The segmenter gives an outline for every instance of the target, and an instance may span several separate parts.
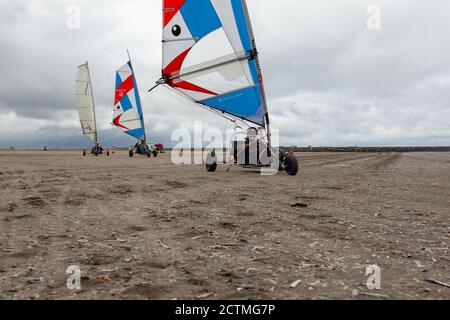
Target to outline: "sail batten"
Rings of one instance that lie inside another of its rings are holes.
[[[190,76],[194,74],[211,70],[215,70],[219,67],[223,66],[248,59],[247,55],[244,52],[239,55],[234,54],[215,59],[196,66],[188,67],[183,69],[181,74],[175,75],[170,74],[171,77],[169,79],[181,78],[182,77]]]
[[[245,0],[163,0],[163,59],[162,74],[163,78],[169,86],[190,99],[198,103],[242,119],[247,120],[261,126],[265,126],[265,118],[267,111],[261,74],[258,61],[256,48]]]
[[[98,142],[96,122],[95,109],[92,87],[90,73],[89,68],[87,63],[78,67],[77,77],[76,84],[76,106],[79,113],[79,117],[82,130],[83,134],[90,140],[94,143]]]

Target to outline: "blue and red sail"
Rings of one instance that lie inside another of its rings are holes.
[[[116,71],[116,84],[114,106],[113,125],[129,135],[140,140],[146,140],[144,121],[141,102],[136,80],[131,61],[129,61],[119,69]]]
[[[255,43],[246,5],[245,0],[163,0],[163,77],[170,86],[196,102],[242,119],[264,126],[267,109],[262,80]]]

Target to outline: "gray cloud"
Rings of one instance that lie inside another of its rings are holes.
[[[450,30],[450,2],[437,0],[431,4],[422,0],[376,0],[382,11],[382,31],[373,31],[366,29],[366,9],[374,1],[354,0],[335,2],[320,0],[314,2],[279,0],[275,7],[271,1],[248,0],[260,54],[274,127],[281,129],[282,144],[303,145],[399,145],[450,144],[450,41],[444,30]],[[74,86],[76,66],[90,60],[101,137],[105,145],[129,145],[134,141],[110,127],[115,69],[126,61],[126,48],[130,49],[142,92],[151,87],[160,74],[161,1],[99,1],[3,0],[0,4],[0,63],[2,74],[0,81],[0,147],[14,145],[28,147],[47,145],[72,148],[85,146],[87,142],[81,134],[74,106]],[[232,124],[186,101],[164,88],[159,88],[150,94],[142,94],[148,131],[153,141],[169,143],[172,131],[187,121],[201,120],[223,130]],[[81,30],[70,30],[66,28],[67,8],[71,5],[79,5],[82,11]]]

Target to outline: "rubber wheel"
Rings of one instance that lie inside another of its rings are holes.
[[[151,158],[152,153],[150,152],[152,151],[147,151],[147,157],[150,158]]]
[[[153,150],[153,155],[156,159],[158,155],[158,151],[157,150]]]
[[[134,155],[134,154],[133,150],[129,150],[129,156],[131,159]]]
[[[210,165],[207,164],[206,167],[207,171],[210,172],[215,172],[217,169],[217,163],[214,163]]]
[[[83,151],[83,155],[85,158],[86,154],[86,151],[84,149]]]
[[[109,149],[106,153],[109,158],[110,154]]]
[[[288,154],[290,155],[285,156],[283,163],[285,169],[288,174],[288,175],[293,176],[297,175],[299,168],[298,159],[292,154]]]
[[[217,169],[216,155],[215,151],[212,151],[212,152],[208,154],[206,168],[208,172],[215,172]],[[208,164],[211,163],[213,164]]]

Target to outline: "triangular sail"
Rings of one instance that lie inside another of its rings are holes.
[[[87,63],[78,67],[77,77],[76,84],[76,106],[78,110],[79,114],[80,121],[82,129],[84,135],[94,143],[98,142],[96,123],[94,102],[89,68]]]
[[[130,61],[117,70],[116,77],[116,85],[114,107],[113,124],[118,128],[129,135],[140,140],[146,140],[143,115],[140,97],[137,86],[136,78],[132,66],[131,61]]]
[[[267,109],[262,80],[255,43],[246,5],[245,0],[163,0],[163,78],[168,85],[196,102],[265,127]]]

